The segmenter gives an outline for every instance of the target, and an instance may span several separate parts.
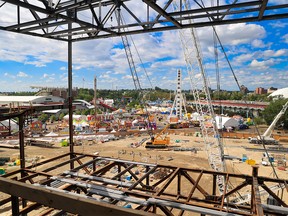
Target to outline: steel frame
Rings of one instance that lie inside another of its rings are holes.
[[[273,184],[286,185],[288,181],[281,179],[275,179],[257,176],[258,167],[253,167],[252,176],[196,169],[182,168],[166,165],[143,163],[110,158],[105,158],[87,154],[75,153],[71,157],[70,152],[25,168],[10,173],[0,178],[0,191],[12,195],[9,199],[0,200],[0,206],[11,202],[13,215],[32,213],[41,206],[49,207],[49,212],[58,209],[65,212],[83,215],[95,215],[95,211],[109,215],[148,215],[152,213],[168,215],[184,215],[190,212],[212,215],[226,215],[230,213],[234,215],[259,215],[276,213],[286,215],[288,211],[287,204],[267,186]],[[233,189],[221,195],[216,191],[217,183],[215,178],[220,175],[227,179],[233,180],[238,183]],[[234,204],[228,201],[235,194],[246,194],[245,189],[251,188],[251,202],[242,205]],[[282,207],[278,206],[262,205],[260,197],[260,187],[267,191]],[[20,208],[19,203],[20,198],[27,200],[27,206]],[[130,203],[134,209],[122,208]],[[128,175],[132,180],[126,181]],[[70,169],[71,162],[74,168]],[[212,187],[207,187],[208,182]]]
[[[0,25],[0,30],[4,30],[14,32],[47,38],[65,41],[79,41],[93,39],[105,38],[124,35],[136,34],[169,30],[196,27],[211,26],[238,23],[288,18],[288,4],[274,3],[269,3],[268,0],[250,0],[240,3],[236,1],[232,1],[228,3],[217,1],[217,5],[213,6],[203,5],[196,0],[189,0],[192,9],[181,7],[175,12],[172,6],[172,2],[179,2],[176,4],[183,6],[182,0],[168,0],[163,6],[160,1],[150,0],[137,1],[139,7],[134,7],[135,1],[125,0],[39,0],[2,0],[0,4],[0,18],[7,6],[15,8],[16,14],[12,23]],[[122,14],[126,17],[126,24],[122,24],[115,14],[116,10],[121,10]],[[142,10],[145,6],[147,10]]]
[[[25,167],[23,121],[29,109],[13,113],[1,114],[0,119],[19,117],[19,131],[21,169],[0,178],[0,191],[12,195],[7,199],[0,200],[0,207],[11,201],[13,215],[28,214],[43,205],[51,207],[41,215],[47,214],[55,209],[60,209],[59,212],[69,212],[82,215],[95,215],[95,211],[101,215],[150,215],[149,212],[167,215],[182,215],[190,212],[214,215],[227,215],[228,213],[244,215],[261,215],[268,213],[274,213],[287,215],[287,204],[268,188],[273,183],[287,186],[287,181],[258,177],[257,168],[253,168],[253,176],[232,174],[203,170],[181,168],[177,167],[133,162],[92,156],[74,153],[73,140],[72,113],[72,43],[78,41],[161,31],[197,27],[259,21],[288,18],[288,4],[276,3],[272,4],[265,0],[248,0],[243,3],[227,3],[211,7],[199,4],[198,0],[190,0],[193,9],[186,9],[180,6],[178,11],[174,11],[171,0],[166,1],[163,6],[154,0],[144,0],[138,2],[141,7],[146,6],[146,11],[133,8],[132,1],[128,0],[39,0],[1,0],[0,5],[0,19],[5,20],[5,9],[12,7],[17,14],[8,22],[0,22],[0,30],[2,30],[68,42],[68,55],[69,123],[70,153],[41,162],[32,167]],[[244,187],[252,188],[251,203],[241,204],[233,204],[227,200],[236,193],[241,193]],[[238,182],[236,187],[222,194],[217,194],[217,176],[223,176],[227,181],[233,179]],[[259,186],[269,193],[282,207],[261,204]],[[122,15],[128,18],[125,25],[121,24],[120,20],[115,18],[115,10],[121,10]],[[156,172],[165,174],[159,179],[151,181]],[[123,177],[129,174],[134,183],[123,181]],[[145,168],[145,173],[138,177],[135,169],[139,170]],[[126,203],[132,203],[134,210],[123,208]],[[104,167],[96,167],[99,161],[107,163]],[[207,190],[207,178],[211,183],[213,189]],[[179,5],[183,5],[182,0],[177,0]],[[22,198],[22,208],[18,204]],[[42,165],[49,166],[46,170]],[[64,168],[69,171],[63,173]],[[58,159],[65,160],[59,163]]]

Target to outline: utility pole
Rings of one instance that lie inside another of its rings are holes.
[[[95,114],[94,112],[95,124],[95,130],[97,133],[97,123],[96,119],[97,115],[97,78],[98,77],[94,76],[94,110]]]

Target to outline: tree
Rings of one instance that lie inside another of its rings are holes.
[[[55,120],[56,122],[56,116],[55,115],[51,115],[50,117],[50,121],[52,124]]]
[[[59,118],[59,120],[62,120],[64,118],[65,114],[64,113],[60,113]]]
[[[49,116],[47,114],[43,113],[38,117],[38,120],[42,122],[43,123],[45,123],[49,118]]]
[[[156,92],[157,91],[161,91],[162,89],[156,86],[155,87]]]
[[[268,125],[270,125],[276,116],[280,111],[283,107],[283,106],[287,101],[287,99],[277,99],[279,100],[275,100],[271,102],[270,102],[269,106],[266,107],[262,114],[263,119],[265,120]],[[280,124],[283,128],[284,129],[288,129],[288,112],[286,111],[282,117],[279,120],[276,125],[276,126],[280,126]]]

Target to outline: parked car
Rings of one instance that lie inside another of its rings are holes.
[[[240,124],[239,126],[239,130],[249,129],[249,126],[245,124]]]

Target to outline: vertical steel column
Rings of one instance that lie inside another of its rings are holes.
[[[72,24],[70,21],[68,24],[69,33],[68,40],[68,98],[69,116],[69,138],[70,156],[71,160],[74,156],[74,152],[73,133],[73,110],[72,103],[73,99],[72,90],[72,38],[71,34]],[[70,166],[71,169],[74,169],[74,161],[71,161]],[[74,16],[72,15],[70,14],[70,16]],[[72,13],[71,10],[70,13]]]
[[[146,185],[149,186],[149,180],[150,182],[149,175],[147,175],[146,180]],[[149,166],[146,166],[146,174],[149,170]]]
[[[24,139],[24,129],[23,131],[24,125],[24,114],[21,114],[19,117],[19,136],[20,154],[20,162],[21,174],[21,178],[25,177],[25,174],[23,169],[25,168],[25,157],[24,144],[25,146]],[[27,202],[24,198],[22,201],[22,206],[23,208],[27,206]],[[19,203],[18,203],[18,207],[14,207],[18,209],[18,214],[19,212]],[[13,207],[13,196],[12,198],[12,209]],[[18,202],[18,198],[17,197],[17,202]]]
[[[251,201],[251,206],[252,212],[253,214],[261,216],[264,215],[263,206],[262,208],[261,202],[261,198],[259,188],[258,175],[258,171],[259,167],[257,166],[253,166],[252,169],[252,179],[253,179],[252,183],[252,187],[251,192],[252,192]]]
[[[25,168],[25,160],[24,143],[24,133],[23,129],[24,121],[24,116],[22,113],[19,117],[19,137],[20,153],[20,168],[23,169]],[[21,170],[21,176],[21,177],[25,177],[23,176],[22,176],[23,174]]]
[[[94,76],[94,110],[95,114],[94,112],[95,124],[95,133],[97,133],[97,78],[98,77]]]
[[[181,174],[179,171],[177,178],[178,176],[177,185],[177,198],[180,197],[181,193]]]
[[[11,196],[12,211],[12,215],[14,216],[18,216],[19,214],[19,200],[17,196]]]

